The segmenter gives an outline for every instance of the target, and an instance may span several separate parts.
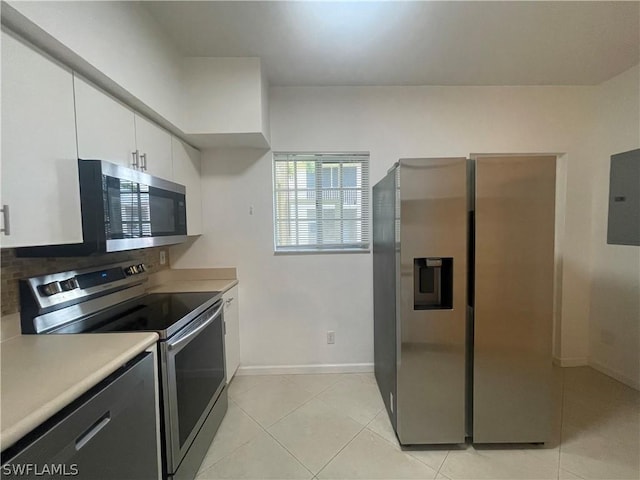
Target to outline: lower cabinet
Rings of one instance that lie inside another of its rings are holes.
[[[142,354],[46,422],[15,445],[2,453],[2,477],[7,479],[32,478],[61,478],[65,476],[88,480],[111,479],[136,479],[145,480],[161,478],[156,417],[156,387],[154,381],[154,354],[146,352]]]
[[[240,362],[240,346],[239,323],[238,294],[238,287],[237,285],[223,294],[225,329],[225,352],[226,374],[227,383],[230,382],[238,367]]]

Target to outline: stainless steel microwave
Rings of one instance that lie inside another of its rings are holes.
[[[19,248],[16,255],[33,257],[52,256],[82,256],[180,243],[186,240],[186,202],[184,186],[135,170],[119,165],[100,160],[88,160],[78,159],[83,239],[83,243]]]

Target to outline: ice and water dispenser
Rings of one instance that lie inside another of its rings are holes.
[[[445,309],[452,309],[453,301],[453,258],[449,257],[424,257],[420,258],[414,258],[414,310]]]

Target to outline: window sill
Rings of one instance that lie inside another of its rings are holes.
[[[302,249],[280,250],[274,251],[274,255],[278,256],[281,255],[303,255],[326,254],[367,254],[372,251],[368,248],[365,249],[361,248],[355,248],[351,249]]]

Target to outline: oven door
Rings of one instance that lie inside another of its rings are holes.
[[[223,303],[219,301],[174,336],[162,344],[163,378],[163,399],[165,426],[167,468],[169,475],[176,471],[199,430],[225,385]]]

